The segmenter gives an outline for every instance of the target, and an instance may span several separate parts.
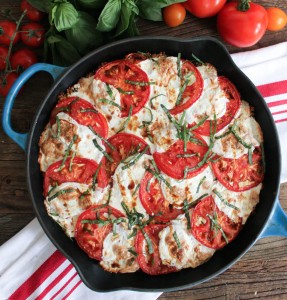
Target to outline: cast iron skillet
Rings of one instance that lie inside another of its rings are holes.
[[[255,242],[259,237],[274,235],[287,236],[287,218],[280,205],[278,199],[280,172],[280,151],[279,142],[274,122],[265,102],[253,84],[235,65],[225,47],[213,38],[201,38],[186,40],[168,37],[139,37],[119,41],[97,49],[66,70],[55,66],[44,64],[37,64],[26,70],[16,82],[7,98],[3,115],[3,127],[7,134],[27,152],[27,180],[29,190],[37,217],[45,232],[53,243],[74,265],[85,284],[93,290],[104,292],[125,289],[143,291],[171,291],[188,288],[210,279],[224,271],[237,261]],[[77,245],[75,241],[66,237],[62,229],[48,216],[43,203],[43,179],[37,162],[39,149],[38,144],[39,138],[49,118],[50,113],[57,100],[57,96],[79,80],[83,76],[95,70],[104,62],[122,58],[127,54],[136,51],[156,53],[161,52],[175,56],[180,52],[183,58],[192,59],[192,52],[203,61],[213,64],[217,69],[219,74],[226,76],[236,85],[243,99],[248,101],[255,109],[255,117],[264,132],[264,144],[266,159],[266,172],[263,189],[260,195],[261,200],[256,209],[256,213],[250,217],[240,234],[234,241],[218,252],[206,263],[194,269],[189,268],[176,273],[152,277],[141,272],[129,274],[111,274],[103,270],[96,261],[89,258]],[[38,109],[29,134],[20,134],[13,131],[10,122],[10,115],[14,100],[22,85],[35,73],[43,70],[49,72],[55,79],[62,72],[64,73],[56,80]]]

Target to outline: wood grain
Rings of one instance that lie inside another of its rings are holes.
[[[187,290],[162,294],[159,299],[163,300],[172,299],[184,300],[209,299],[287,299],[287,239],[274,237],[260,240],[230,269],[208,282],[199,285]],[[26,187],[25,154],[12,140],[6,136],[1,127],[0,134],[0,245],[9,239],[35,217],[31,202]],[[52,83],[52,79],[46,73],[39,73],[28,82],[17,99],[13,110],[12,121],[13,128],[20,132],[27,132],[32,121],[34,113],[44,97]],[[157,23],[139,20],[138,24],[142,35],[162,36],[163,35],[187,38],[202,36],[211,36],[221,40],[216,30],[216,18],[197,19],[188,14],[183,24],[176,28],[168,28],[162,21]],[[240,49],[229,45],[225,45],[231,53],[256,49],[286,41],[287,37],[287,28],[278,32],[267,32],[260,42],[255,46],[245,49]],[[0,10],[9,8],[18,16],[20,15],[19,8],[19,1],[0,0]],[[282,8],[287,12],[287,0],[281,0],[274,1],[268,0],[261,0],[256,2],[266,7],[275,6]],[[287,211],[287,183],[281,185],[280,200],[283,207]],[[4,99],[0,97],[0,111],[2,116]],[[37,53],[42,53],[40,48]]]

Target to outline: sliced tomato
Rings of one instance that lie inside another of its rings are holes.
[[[221,158],[212,163],[212,168],[216,177],[220,183],[228,189],[237,192],[241,192],[252,188],[256,186],[263,181],[264,175],[264,169],[262,159],[262,155],[259,147],[254,149],[252,156],[252,165],[249,161],[248,154],[246,154],[237,159]]]
[[[151,224],[143,228],[146,234],[151,242],[153,253],[149,254],[148,244],[144,235],[142,231],[139,230],[137,234],[135,243],[136,251],[138,254],[137,259],[138,263],[142,271],[150,275],[155,275],[166,274],[171,272],[175,272],[178,270],[174,267],[170,267],[162,264],[159,252],[159,235],[158,237],[159,232],[163,230],[167,225]]]
[[[113,86],[119,90],[121,94],[121,105],[123,108],[121,115],[122,117],[126,117],[129,113],[130,107],[132,107],[132,115],[136,114],[146,103],[148,101],[150,93],[150,83],[147,74],[137,66],[131,63],[126,60],[118,60],[113,62],[108,63],[100,68],[98,70],[95,75],[95,79],[98,79],[104,82]]]
[[[166,200],[163,195],[158,181],[150,172],[146,172],[141,182],[139,192],[140,199],[143,206],[149,215],[155,216],[154,220],[156,221],[167,222],[172,219],[174,219],[179,215],[183,213],[183,211],[175,208]]]
[[[153,155],[155,161],[159,169],[166,174],[171,177],[177,179],[191,178],[202,172],[207,166],[206,163],[199,167],[197,167],[202,160],[204,156],[208,149],[208,147],[204,140],[198,135],[194,135],[193,137],[198,140],[200,144],[194,142],[188,141],[186,147],[186,151],[184,151],[184,140],[179,140],[170,147],[167,151],[162,153],[156,152]],[[190,157],[181,157],[184,155],[194,155]],[[185,171],[186,168],[190,169],[185,175]]]
[[[242,226],[241,218],[238,223],[233,222],[228,216],[218,209],[212,196],[208,196],[203,199],[197,204],[192,213],[191,222],[191,229],[192,233],[197,240],[204,245],[210,248],[217,249],[224,247],[228,243],[232,241],[238,234]]]
[[[196,66],[191,63],[191,62],[186,60],[182,60],[181,77],[181,86],[184,86],[187,76],[191,76],[189,75],[195,76],[195,80],[193,84],[189,85],[187,85],[183,92],[182,97],[182,101],[181,103],[170,110],[170,113],[174,115],[182,112],[188,108],[198,100],[202,93],[203,89],[203,79],[200,73],[196,67]]]
[[[104,224],[96,224],[92,221],[100,220],[104,221],[115,218],[124,217],[124,215],[119,211],[109,206],[100,206],[93,206],[88,209],[81,214],[78,218],[75,230],[75,238],[78,244],[88,255],[90,257],[97,260],[101,260],[102,254],[103,243],[106,236],[110,233],[112,229],[112,225],[111,223],[103,225]]]
[[[126,133],[119,133],[114,135],[108,139],[109,144],[113,146],[114,150],[108,145],[106,145],[106,151],[112,159],[112,162],[105,157],[104,156],[101,162],[101,167],[100,174],[101,182],[105,182],[106,186],[111,180],[111,176],[114,174],[115,170],[121,161],[132,155],[134,155],[141,152],[148,146],[146,142],[141,138],[132,134]],[[150,154],[149,149],[145,154]]]
[[[212,128],[214,128],[216,122],[216,132],[220,131],[222,129],[230,123],[234,118],[240,107],[241,103],[240,99],[240,95],[233,83],[223,76],[219,76],[218,78],[220,87],[225,93],[225,94],[229,101],[227,102],[226,107],[226,111],[224,115],[216,120],[216,121],[210,121],[208,120],[204,122],[201,126],[194,130],[194,132],[198,133],[205,136],[209,136],[210,134],[210,122],[212,122]],[[191,124],[191,126],[195,126],[195,122],[194,124]]]
[[[89,184],[92,182],[94,174],[97,172],[98,164],[94,161],[89,159],[77,157],[73,158],[72,163],[70,156],[66,161],[63,167],[59,170],[62,163],[62,160],[56,162],[49,166],[49,167],[45,173],[44,180],[44,196],[47,196],[48,192],[49,186],[54,186],[57,184],[59,185],[65,182],[75,182]],[[98,180],[98,186],[102,187],[99,178]]]
[[[55,119],[57,114],[61,112],[64,112],[72,117],[76,121],[81,125],[91,126],[96,133],[105,138],[107,137],[108,133],[108,125],[107,121],[103,115],[89,102],[85,100],[78,97],[68,97],[58,102],[51,114],[50,121],[51,124],[55,123]]]

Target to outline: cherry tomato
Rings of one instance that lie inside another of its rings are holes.
[[[4,21],[0,21],[0,43],[9,46],[10,44],[11,38],[12,38],[16,30],[16,23],[11,21],[5,20]],[[17,43],[18,42],[20,37],[18,31],[15,36],[13,41],[13,45]]]
[[[140,199],[143,206],[149,215],[155,216],[154,220],[163,222],[167,222],[170,220],[175,219],[178,215],[183,213],[183,211],[179,209],[174,208],[168,201],[166,201],[162,193],[160,185],[158,180],[152,174],[147,171],[144,176],[141,182],[139,192]]]
[[[0,70],[4,70],[6,66],[8,52],[8,48],[4,46],[0,46]]]
[[[0,78],[0,95],[5,96],[3,97],[7,96],[8,93],[11,87],[15,81],[18,77],[18,74],[14,72],[10,72],[5,76]]]
[[[25,69],[34,64],[37,62],[37,56],[32,50],[25,48],[18,50],[12,54],[10,62],[13,69],[17,69],[19,67]]]
[[[178,270],[174,267],[170,267],[162,264],[159,251],[159,232],[163,230],[167,225],[157,224],[151,224],[144,227],[144,233],[138,230],[135,243],[136,251],[138,254],[137,260],[140,267],[142,271],[150,275],[154,275],[165,274],[172,272],[176,272]],[[149,253],[148,245],[145,238],[144,234],[148,236],[153,249],[153,253]]]
[[[101,260],[102,256],[102,252],[103,244],[104,240],[109,233],[112,229],[112,223],[104,224],[98,224],[94,221],[99,220],[105,221],[125,216],[121,212],[111,207],[98,205],[99,206],[93,206],[88,209],[82,213],[79,217],[77,221],[75,232],[75,238],[78,244],[88,255],[90,257],[97,260]]]
[[[39,21],[43,18],[45,14],[32,6],[27,0],[22,0],[20,6],[22,12],[27,11],[26,14],[27,18],[31,20],[32,21]]]
[[[262,156],[260,148],[255,148],[252,155],[252,163],[249,162],[248,154],[246,154],[237,159],[223,158],[223,157],[218,160],[215,158],[216,161],[212,163],[212,168],[216,177],[220,183],[230,190],[237,192],[241,192],[252,188],[256,186],[263,181],[264,175],[264,171],[263,167]]]
[[[207,247],[215,249],[219,249],[223,247],[228,243],[232,241],[238,234],[242,227],[242,221],[241,217],[238,223],[233,222],[228,216],[218,209],[212,196],[208,196],[203,199],[197,204],[192,213],[191,222],[191,229],[192,233],[197,240]]]
[[[263,36],[266,30],[268,22],[267,12],[263,7],[257,4],[253,3],[249,3],[250,7],[247,11],[242,11],[238,9],[238,1],[227,3],[219,13],[217,19],[217,27],[220,34],[225,41],[230,44],[234,46],[241,47],[248,47],[252,46],[258,42]]]
[[[217,14],[223,7],[227,0],[187,0],[187,1],[183,3],[183,6],[193,15],[199,18],[204,18],[211,17]]]
[[[121,103],[123,108],[122,111],[121,116],[124,117],[128,116],[131,105],[132,107],[132,115],[136,114],[146,103],[148,101],[150,93],[150,89],[148,77],[146,73],[137,66],[131,63],[126,60],[120,60],[112,62],[106,64],[97,71],[95,75],[95,79],[98,79],[108,84],[109,84],[122,91],[121,94]]]
[[[24,25],[23,25],[21,29],[21,39],[23,43],[29,46],[34,47],[38,47],[42,45],[44,41],[44,36],[45,30],[43,26],[41,24],[37,23],[28,23]]]
[[[278,8],[274,7],[269,7],[271,8],[266,9],[268,17],[268,24],[267,29],[271,31],[276,31],[280,30],[284,28],[287,22],[287,17],[286,13],[282,10]]]
[[[198,135],[193,134],[194,141],[188,141],[186,144],[186,152],[184,146],[184,140],[179,140],[175,143],[165,152],[154,152],[153,156],[158,168],[163,172],[169,176],[178,180],[186,178],[191,178],[195,176],[204,170],[207,166],[207,164],[203,164],[202,166],[198,166],[202,160],[208,149],[208,147],[204,140]],[[188,157],[184,157],[184,155],[191,155]],[[186,168],[190,171],[186,173]]]
[[[94,161],[89,159],[78,157],[74,157],[71,164],[71,158],[69,157],[66,161],[62,169],[57,171],[62,164],[62,160],[56,162],[50,165],[45,173],[44,182],[44,195],[47,196],[48,192],[50,186],[54,186],[57,184],[59,185],[65,182],[75,182],[88,184],[92,184],[93,177],[97,170],[98,164]]]
[[[186,15],[186,11],[184,7],[179,3],[175,3],[164,8],[163,11],[163,18],[167,26],[168,25],[170,27],[175,27],[183,23],[184,20]]]

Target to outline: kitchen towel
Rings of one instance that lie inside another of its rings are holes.
[[[87,300],[91,299],[98,300],[131,300],[135,299],[148,300],[157,299],[161,293],[155,293],[127,291],[121,291],[106,293],[93,292],[83,284],[76,271],[69,261],[55,248],[46,236],[37,220],[35,218],[31,223],[3,245],[0,248],[0,300],[8,299],[12,300],[33,299],[83,299]],[[233,54],[232,57],[234,61],[253,82],[258,88],[265,99],[273,115],[279,134],[281,144],[282,156],[282,173],[281,182],[287,181],[287,155],[283,155],[287,152],[287,42],[257,50]]]

